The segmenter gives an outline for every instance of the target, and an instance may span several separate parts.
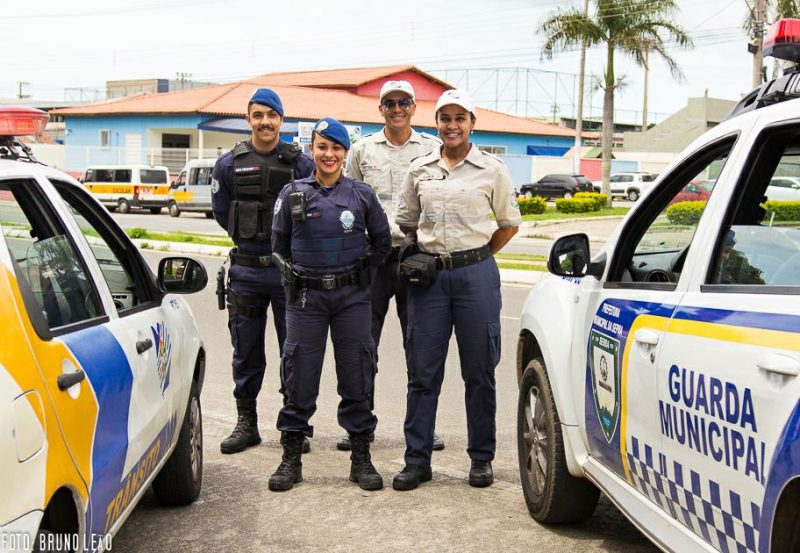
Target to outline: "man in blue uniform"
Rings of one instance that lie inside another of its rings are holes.
[[[236,245],[229,257],[231,263],[227,294],[228,322],[233,348],[233,376],[238,418],[234,431],[219,445],[222,453],[236,453],[262,442],[257,427],[256,400],[261,388],[266,366],[265,347],[265,331],[267,319],[267,307],[271,304],[280,349],[285,341],[285,300],[280,274],[271,261],[271,227],[274,204],[280,190],[293,178],[303,178],[314,172],[313,162],[295,146],[280,141],[279,133],[284,114],[282,102],[275,92],[267,88],[259,88],[251,95],[246,119],[252,130],[250,139],[237,145],[218,159],[213,171],[212,192],[212,207],[215,219],[227,231]]]
[[[338,409],[338,423],[348,432],[351,444],[351,480],[367,491],[383,488],[383,480],[372,465],[369,450],[369,437],[378,422],[371,409],[372,382],[375,366],[375,347],[370,331],[370,278],[373,271],[387,256],[391,248],[391,237],[387,217],[374,191],[367,184],[342,176],[342,169],[350,141],[346,128],[335,119],[324,118],[314,126],[311,149],[316,168],[315,174],[283,189],[275,205],[272,242],[275,261],[292,260],[282,268],[287,289],[287,334],[281,365],[286,401],[278,416],[277,427],[282,433],[283,456],[281,464],[269,480],[269,490],[283,492],[302,480],[301,450],[304,438],[314,435],[309,421],[315,410],[329,327],[334,348],[340,401]]]

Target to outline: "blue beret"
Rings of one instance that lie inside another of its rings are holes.
[[[350,141],[348,132],[345,126],[337,120],[331,117],[327,117],[319,120],[314,127],[314,132],[325,138],[333,141],[343,146],[346,150],[350,150]]]
[[[279,97],[275,92],[268,88],[259,88],[254,92],[250,98],[250,102],[267,106],[273,109],[282,117],[284,116],[284,111],[282,103]]]

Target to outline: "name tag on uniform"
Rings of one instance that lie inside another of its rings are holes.
[[[422,182],[427,181],[444,180],[446,179],[446,175],[441,175],[437,176],[433,175],[422,175],[424,176],[420,176],[419,181]]]
[[[248,167],[243,167],[235,168],[234,171],[235,174],[245,174],[256,173],[260,172],[260,166],[250,166]]]
[[[307,218],[315,218],[320,217],[321,214],[319,210],[314,210],[306,213]]]

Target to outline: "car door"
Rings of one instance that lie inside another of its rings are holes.
[[[43,381],[47,399],[52,405],[57,425],[66,446],[68,455],[89,490],[89,496],[81,499],[87,507],[87,532],[99,504],[95,492],[107,478],[106,473],[123,460],[127,445],[127,428],[112,423],[118,419],[118,413],[127,412],[127,397],[130,393],[130,366],[118,343],[104,327],[109,320],[108,312],[111,302],[96,284],[91,271],[75,244],[74,238],[45,192],[42,181],[32,178],[0,178],[0,193],[4,198],[3,207],[4,233],[13,261],[29,330],[28,346],[33,353]],[[106,411],[111,411],[111,425]]]
[[[150,475],[173,443],[178,422],[184,411],[191,383],[191,371],[172,369],[194,365],[187,357],[180,312],[182,308],[178,302],[162,302],[151,272],[140,255],[106,213],[102,210],[81,190],[66,182],[52,180],[76,233],[85,236],[84,240],[75,242],[94,271],[96,280],[112,302],[108,321],[102,326],[117,342],[130,367],[127,401],[107,406],[115,412],[108,422],[127,435],[127,445],[124,456],[112,470],[107,471],[107,482],[97,493],[100,504],[105,510],[94,523],[99,532],[107,531],[131,501],[146,477]],[[92,348],[90,343],[74,341],[74,348]]]
[[[692,249],[697,222],[679,227],[669,221],[667,210],[671,200],[692,178],[710,171],[717,172],[723,167],[735,143],[735,137],[729,136],[698,149],[664,179],[662,186],[637,207],[636,216],[628,218],[613,248],[605,254],[605,275],[602,279],[584,278],[581,283],[578,302],[581,307],[576,322],[573,356],[581,364],[573,374],[573,387],[584,390],[586,438],[592,461],[586,468],[601,484],[612,485],[609,478],[622,482],[642,495],[644,499],[660,506],[660,499],[648,485],[664,467],[659,424],[658,371],[662,342],[687,286],[687,278],[681,269]]]
[[[676,483],[677,501],[667,495],[675,519],[718,550],[770,551],[772,530],[781,535],[791,531],[791,525],[772,527],[786,517],[778,514],[780,500],[789,483],[800,474],[800,429],[797,424],[800,412],[800,223],[777,220],[763,203],[765,188],[773,174],[800,164],[800,124],[774,125],[756,138],[744,172],[731,195],[730,208],[709,227],[703,262],[696,265],[691,284],[676,310],[671,332],[666,336],[659,388],[660,420],[664,454],[670,466],[668,481]]]

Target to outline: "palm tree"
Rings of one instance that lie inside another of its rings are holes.
[[[645,66],[647,52],[658,54],[667,64],[674,77],[681,79],[682,74],[676,63],[667,50],[668,42],[687,49],[692,46],[691,38],[671,17],[677,9],[675,0],[593,0],[595,13],[586,13],[574,8],[564,10],[560,9],[546,17],[540,24],[539,31],[546,36],[542,51],[542,58],[552,59],[555,53],[580,45],[583,40],[588,47],[606,44],[606,61],[602,87],[604,92],[602,138],[602,153],[603,193],[608,194],[609,206],[611,201],[609,182],[613,133],[614,92],[619,83],[614,70],[615,53],[619,51],[631,57],[639,66]]]

